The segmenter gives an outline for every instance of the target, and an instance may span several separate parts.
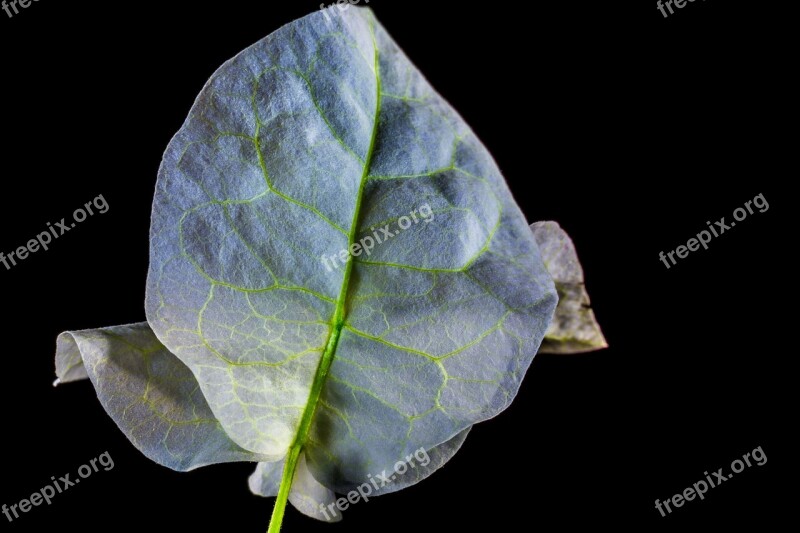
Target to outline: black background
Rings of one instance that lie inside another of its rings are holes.
[[[583,356],[537,356],[512,407],[495,419],[475,427],[461,452],[441,471],[416,487],[352,507],[339,525],[320,524],[287,510],[284,531],[357,531],[528,526],[544,531],[608,525],[634,530],[673,529],[756,520],[769,531],[782,513],[797,505],[781,431],[797,424],[789,409],[789,360],[795,356],[795,237],[788,214],[794,207],[787,183],[797,172],[782,161],[790,152],[790,78],[796,67],[782,23],[790,16],[755,2],[694,1],[666,20],[650,1],[634,7],[614,2],[434,3],[371,1],[378,18],[437,89],[455,106],[492,152],[529,220],[555,219],[574,237],[594,306],[611,348]],[[55,338],[60,331],[143,321],[150,207],[160,158],[206,80],[224,61],[285,23],[319,8],[314,2],[122,3],[41,0],[10,20],[0,11],[0,141],[3,200],[0,212],[0,251],[10,252],[101,193],[111,206],[10,270],[0,267],[4,335],[1,398],[3,413],[0,502],[10,505],[107,450],[116,462],[113,471],[101,472],[10,524],[0,515],[0,531],[33,531],[70,526],[84,531],[197,529],[216,524],[241,532],[265,532],[273,501],[250,496],[246,483],[252,465],[220,465],[180,474],[155,465],[135,450],[104,412],[87,382],[52,389]],[[659,251],[670,251],[761,192],[770,204],[767,213],[756,213],[669,270],[658,260]],[[654,506],[743,455],[761,445],[768,464],[750,468],[663,519]]]

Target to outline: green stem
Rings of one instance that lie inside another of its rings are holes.
[[[321,391],[328,374],[340,336],[343,323],[343,319],[338,316],[343,313],[343,305],[341,309],[337,306],[335,324],[313,382],[308,404],[301,421],[297,435],[287,455],[280,486],[270,523],[268,533],[279,533],[281,528],[286,505],[295,473],[298,459],[307,439],[316,406],[321,395]]]
[[[280,533],[285,510],[300,454],[307,441],[311,425],[322,390],[332,364],[344,324],[346,299],[353,266],[353,256],[348,254],[342,285],[337,300],[332,322],[333,327],[312,384],[308,402],[305,409],[294,441],[287,455],[280,486],[267,533]],[[348,251],[356,241],[360,213],[364,190],[375,149],[382,98],[382,87],[379,69],[379,54],[374,32],[374,20],[371,20],[371,27],[374,49],[374,66],[376,78],[376,105],[372,135],[363,169],[348,239]]]
[[[281,483],[271,518],[268,533],[279,533],[281,528],[287,502],[299,454],[299,450],[292,447],[285,464]]]

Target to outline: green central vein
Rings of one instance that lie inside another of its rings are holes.
[[[268,533],[279,533],[299,457],[308,439],[311,426],[322,391],[335,356],[346,316],[346,300],[354,262],[353,256],[348,253],[341,289],[336,301],[331,330],[325,349],[313,380],[308,402],[302,416],[298,431],[287,455],[280,486],[270,523]],[[370,22],[374,51],[374,69],[376,81],[376,102],[373,127],[369,146],[363,169],[348,238],[348,250],[356,241],[359,220],[364,190],[375,149],[381,106],[381,81],[379,67],[379,54],[374,29],[374,21]]]

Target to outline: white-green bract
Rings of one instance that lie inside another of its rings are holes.
[[[553,351],[572,352],[604,346],[590,310],[585,309],[582,273],[568,237],[552,222],[528,227],[492,157],[451,106],[438,95],[366,9],[350,9],[332,18],[319,11],[282,28],[225,63],[208,82],[164,155],[153,204],[145,323],[65,333],[59,337],[56,362],[60,382],[90,378],[105,409],[135,446],[157,463],[179,471],[232,460],[260,462],[250,485],[255,493],[277,497],[270,530],[279,530],[287,500],[307,515],[324,520],[318,509],[422,448],[432,459],[378,492],[398,491],[427,477],[456,454],[472,425],[495,416],[510,404],[549,327]],[[412,224],[367,252],[348,254],[344,268],[326,269],[318,258],[345,249],[395,223],[425,203],[436,219],[429,224]],[[571,307],[551,326],[558,299],[554,279],[568,284]],[[580,316],[569,321],[570,310],[580,310]]]

